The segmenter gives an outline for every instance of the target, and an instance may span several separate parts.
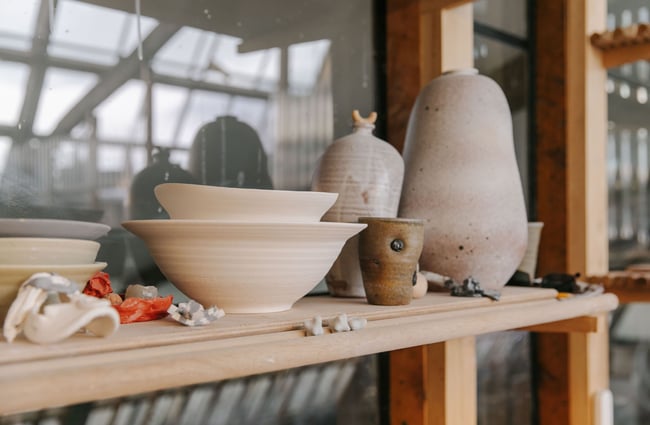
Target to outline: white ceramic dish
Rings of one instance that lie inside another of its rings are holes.
[[[155,261],[168,279],[183,293],[206,306],[216,305],[229,313],[262,313],[289,310],[293,304],[316,286],[325,275],[337,257],[346,240],[365,228],[366,224],[325,222],[284,224],[280,223],[226,223],[196,220],[140,220],[123,222],[124,227],[144,240]]]
[[[266,222],[297,223],[318,222],[331,206],[332,208],[339,194],[326,192],[249,189],[178,183],[164,183],[155,187],[154,192],[161,205],[173,219],[214,220],[233,222]]]
[[[94,240],[107,234],[111,228],[107,224],[70,220],[48,219],[3,218],[0,221],[0,237],[30,237],[53,238],[80,239]]]
[[[82,290],[86,283],[95,273],[104,269],[108,264],[104,262],[96,262],[88,264],[58,265],[0,265],[0,321],[3,321],[7,310],[17,295],[20,285],[31,276],[38,272],[45,272],[56,273],[69,279],[79,285],[79,289]]]
[[[38,238],[18,237],[16,238],[0,238],[0,264],[11,265],[27,265],[31,264],[42,265],[50,264],[57,265],[89,264],[95,262],[96,257],[100,247],[100,243],[92,240],[52,238]]]

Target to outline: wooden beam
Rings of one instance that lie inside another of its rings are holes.
[[[420,74],[420,83],[422,87],[432,79],[446,71],[462,68],[473,68],[473,5],[469,3],[453,8],[447,8],[440,6],[449,2],[431,0],[423,10],[420,19],[420,28],[422,40],[420,47],[420,55],[422,66],[422,70]]]
[[[472,3],[467,1],[431,0],[388,0],[387,5],[387,78],[389,82],[387,89],[388,116],[387,121],[387,140],[401,151],[403,147],[406,130],[411,109],[421,88],[432,79],[448,69],[473,67],[473,22]],[[450,8],[450,4],[460,6]]]
[[[608,327],[606,326],[598,332],[584,333],[570,333],[568,337],[569,357],[569,396],[570,424],[594,424],[596,415],[596,399],[600,392],[609,388],[609,346]],[[607,322],[606,316],[602,315],[602,321]]]
[[[609,68],[617,67],[625,64],[643,60],[650,60],[650,41],[649,43],[634,45],[617,47],[616,49],[608,50],[602,52],[602,62],[604,67]]]
[[[386,68],[388,84],[386,88],[387,104],[387,115],[386,119],[387,127],[387,141],[401,151],[403,147],[406,130],[411,110],[421,87],[420,45],[421,41],[419,28],[420,22],[420,12],[419,1],[407,0],[387,0],[386,37]]]
[[[390,404],[390,423],[396,425],[467,425],[476,424],[477,418],[476,395],[476,350],[474,337],[467,337],[439,343],[391,352],[390,363],[390,379],[391,383]]]
[[[535,2],[536,36],[536,68],[537,197],[537,220],[545,222],[545,232],[554,236],[541,241],[538,269],[540,275],[552,272],[579,272],[583,275],[605,273],[608,268],[607,202],[607,188],[604,174],[607,113],[605,85],[606,72],[602,65],[601,52],[591,46],[589,35],[605,29],[606,0],[551,0]],[[590,390],[590,377],[579,374],[580,366],[575,359],[576,348],[584,349],[601,332],[564,334],[552,333],[537,333],[533,342],[536,349],[536,367],[539,379],[536,393],[540,424],[569,425],[589,423],[587,401],[576,396],[576,379],[583,378],[583,388]],[[607,348],[595,347],[606,352]]]
[[[532,332],[557,333],[565,333],[578,332],[583,333],[598,332],[602,331],[607,324],[604,317],[600,316],[583,316],[577,318],[547,323],[518,329],[518,330]]]

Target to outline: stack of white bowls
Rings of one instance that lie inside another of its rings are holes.
[[[80,291],[90,277],[107,266],[106,262],[95,262],[101,244],[94,240],[108,233],[110,227],[103,224],[69,220],[45,219],[8,219],[0,219],[0,322],[4,320],[6,313],[17,294],[21,284],[35,273],[42,272],[56,273],[65,277],[78,284]]]
[[[165,183],[155,187],[155,196],[170,216],[170,220],[133,220],[122,223],[126,229],[143,239],[160,270],[184,294],[206,306],[216,305],[229,313],[265,313],[289,310],[292,305],[315,287],[327,273],[346,241],[364,228],[366,224],[321,222],[321,218],[337,199],[338,194],[319,192],[246,189],[176,183]]]

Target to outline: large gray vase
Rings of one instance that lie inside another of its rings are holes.
[[[501,289],[515,271],[523,257],[527,243],[527,217],[520,177],[515,157],[511,114],[503,91],[492,79],[478,74],[474,68],[446,73],[434,79],[422,89],[411,112],[404,147],[405,173],[399,216],[425,219],[425,241],[420,263],[422,269],[448,276],[459,282],[470,276],[478,280],[484,289]]]

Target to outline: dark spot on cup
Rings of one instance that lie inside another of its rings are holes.
[[[396,252],[399,252],[403,250],[404,248],[404,242],[400,239],[396,239],[392,241],[390,245],[392,250]]]

